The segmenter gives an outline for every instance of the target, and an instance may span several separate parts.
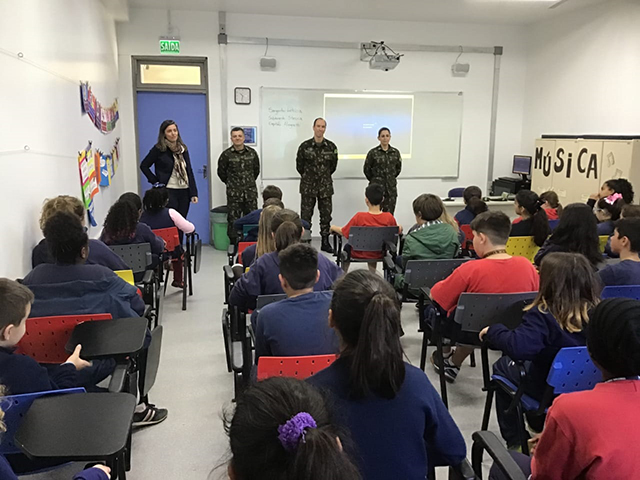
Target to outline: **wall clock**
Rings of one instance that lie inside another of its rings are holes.
[[[251,89],[247,87],[236,87],[234,91],[234,98],[235,104],[240,105],[247,105],[251,104]]]

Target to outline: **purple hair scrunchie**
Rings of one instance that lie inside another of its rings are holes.
[[[295,451],[301,441],[305,443],[305,437],[306,429],[311,428],[317,428],[317,424],[311,415],[306,412],[300,412],[294,416],[284,424],[278,427],[278,439],[286,451],[290,452]]]

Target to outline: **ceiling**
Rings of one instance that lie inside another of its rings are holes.
[[[129,0],[129,7],[159,8],[176,10],[223,11],[231,13],[239,13],[338,18],[352,18],[381,20],[470,23],[521,25],[533,23],[592,5],[605,3],[612,0],[563,0],[559,2],[552,0],[397,0],[390,2],[383,0],[325,0],[321,2],[308,0],[182,0],[178,3],[173,0]],[[556,3],[560,3],[554,8],[548,8]]]

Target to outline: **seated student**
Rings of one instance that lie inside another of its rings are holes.
[[[539,283],[538,273],[529,260],[523,257],[507,255],[505,248],[511,226],[508,216],[502,212],[489,211],[479,215],[472,221],[471,226],[474,236],[473,242],[474,250],[481,259],[463,263],[447,278],[437,283],[431,290],[431,298],[449,315],[448,328],[455,329],[453,317],[461,293],[512,293],[537,291]],[[445,378],[451,382],[455,381],[465,358],[472,352],[471,348],[459,345],[454,351],[445,347],[444,352]],[[439,368],[433,356],[431,360],[436,370]],[[454,330],[451,341],[456,341],[456,335]]]
[[[632,185],[627,179],[620,178],[618,179],[612,179],[608,180],[603,183],[599,192],[591,195],[587,203],[589,207],[593,208],[598,200],[608,197],[616,193],[621,194],[622,198],[627,205],[633,203],[634,197],[634,193]]]
[[[602,261],[602,255],[600,251],[596,219],[589,207],[578,202],[565,207],[557,227],[551,235],[544,243],[534,258],[535,265],[539,267],[544,256],[553,252],[564,252],[581,253],[588,259],[595,269]]]
[[[559,200],[557,193],[553,191],[547,191],[540,194],[539,198],[542,203],[542,207],[545,211],[547,215],[549,221],[558,220],[562,213],[562,206]]]
[[[616,193],[606,197],[599,199],[596,205],[595,214],[598,221],[597,232],[599,236],[610,235],[613,233],[614,228],[614,224],[620,217],[622,208],[625,204],[621,194]]]
[[[259,218],[258,236],[256,244],[248,246],[242,253],[242,261],[243,271],[251,265],[254,260],[265,254],[276,251],[274,235],[271,230],[271,223],[273,218],[277,212],[284,208],[277,205],[268,205],[263,208]],[[273,199],[269,199],[266,203],[270,202]]]
[[[463,198],[465,205],[464,209],[456,213],[455,219],[459,225],[469,225],[474,218],[479,214],[489,210],[486,204],[482,199],[482,190],[477,186],[467,186],[463,192]]]
[[[623,204],[620,215],[620,219],[627,218],[640,218],[640,205],[635,205]],[[611,245],[613,234],[609,238],[604,251],[607,256],[611,258],[618,258],[619,254],[612,251]]]
[[[82,346],[78,345],[73,353],[63,364],[46,368],[40,365],[31,357],[24,355],[14,354],[15,348],[26,332],[26,321],[30,314],[34,295],[27,287],[16,282],[5,278],[0,278],[0,382],[5,388],[7,394],[14,395],[77,387],[93,388],[113,372],[116,362],[96,362],[94,365],[80,358]],[[88,369],[84,374],[80,375],[79,370]]]
[[[357,212],[343,228],[332,224],[329,231],[339,234],[348,240],[351,227],[378,227],[397,226],[396,220],[390,212],[383,212],[381,208],[384,193],[384,189],[381,185],[373,183],[368,186],[365,190],[365,203],[368,209],[368,212]],[[376,252],[363,252],[354,250],[347,244],[344,248],[349,260],[343,262],[343,267],[344,271],[348,271],[351,258],[358,259],[376,259],[380,257],[380,253]],[[377,261],[372,261],[368,262],[369,270],[376,271]]]
[[[550,233],[550,229],[546,212],[542,207],[543,203],[535,192],[528,190],[520,190],[516,195],[514,203],[515,211],[519,216],[513,223],[511,230],[510,236],[533,236],[534,242],[537,246],[542,246]]]
[[[399,303],[391,285],[379,276],[367,270],[354,270],[336,283],[329,313],[329,323],[338,333],[341,343],[340,357],[331,365],[308,379],[312,385],[327,390],[335,401],[342,425],[351,431],[355,447],[353,456],[357,459],[364,479],[424,479],[431,466],[460,465],[466,454],[464,439],[455,423],[423,371],[403,361],[403,350],[400,340],[401,323]]]
[[[616,264],[606,266],[598,272],[601,280],[604,286],[627,285],[640,285],[640,218],[632,218],[621,218],[616,224],[614,233],[611,239],[611,248],[613,252],[619,256],[621,261]]]
[[[534,480],[632,479],[637,477],[640,470],[640,459],[636,447],[640,442],[640,357],[640,301],[623,298],[606,299],[597,306],[590,320],[587,332],[587,346],[593,362],[602,372],[603,382],[596,385],[593,389],[561,395],[555,399],[549,410],[542,435],[530,441],[533,445],[531,458],[521,454],[513,453],[524,473]],[[497,480],[505,477],[492,469],[493,479]]]
[[[244,225],[258,225],[262,208],[254,210],[234,222],[234,227],[236,231],[242,231]],[[267,201],[271,199],[279,200],[281,208],[283,208],[282,199],[283,194],[280,188],[274,185],[267,185],[262,192],[263,204],[263,208],[267,205]],[[242,241],[253,242],[257,240],[258,233],[256,228],[252,228],[244,237]],[[278,204],[271,202],[270,205]]]
[[[255,359],[256,365],[260,356],[291,356],[320,355],[338,353],[338,341],[334,331],[328,326],[328,315],[331,299],[331,291],[314,292],[313,288],[320,276],[318,268],[318,252],[308,244],[296,243],[279,252],[280,268],[279,278],[287,299],[267,305],[260,310],[257,320],[255,347]]]
[[[120,278],[111,270],[101,265],[90,265],[85,263],[87,258],[90,247],[87,234],[76,215],[61,211],[50,217],[44,227],[44,232],[54,263],[37,265],[23,280],[23,284],[30,287],[66,283],[76,281],[96,281],[107,280],[109,284],[101,287],[110,289],[103,294],[111,293],[118,300],[113,303],[125,303],[118,310],[126,309],[123,316],[128,316],[128,306],[139,315],[143,315],[145,308],[144,301],[137,293],[137,289]],[[100,313],[94,311],[89,313]]]
[[[599,303],[600,291],[599,281],[590,264],[583,255],[574,253],[553,253],[544,258],[540,271],[540,287],[538,295],[531,305],[527,306],[521,324],[512,331],[500,323],[484,328],[479,335],[481,340],[486,340],[491,348],[503,351],[503,356],[493,364],[493,373],[506,378],[518,386],[523,380],[525,393],[537,400],[541,400],[546,389],[546,380],[555,356],[561,348],[586,345],[585,333],[589,312]],[[499,387],[496,391],[496,411],[501,433],[509,449],[516,449],[521,445],[518,430],[518,417],[516,412],[506,412],[513,399]],[[526,377],[521,381],[519,368],[512,361],[525,361]]]
[[[106,245],[121,245],[145,243],[149,243],[153,257],[153,264],[147,269],[152,269],[156,268],[160,260],[159,256],[164,252],[165,244],[164,240],[154,234],[149,226],[139,221],[141,212],[137,209],[135,204],[128,200],[124,199],[118,201],[112,205],[105,219],[104,226],[100,238]]]
[[[173,209],[167,207],[169,200],[169,194],[167,188],[153,188],[146,191],[143,200],[144,210],[140,218],[140,222],[149,226],[152,230],[177,227],[180,234],[180,243],[182,243],[182,233],[191,233],[195,231],[194,224],[185,219],[180,213]],[[172,261],[174,279],[172,285],[179,288],[183,288],[183,262],[182,249],[181,247],[174,253]]]
[[[279,294],[284,293],[279,278],[279,253],[290,245],[300,242],[304,231],[299,214],[285,208],[276,213],[271,223],[271,230],[274,235],[276,251],[262,255],[253,264],[249,270],[236,281],[230,294],[229,305],[238,306],[244,309],[254,309],[258,295]],[[329,290],[334,282],[343,272],[337,265],[324,255],[318,255],[318,268],[320,272],[320,278],[314,287],[314,291],[320,291]]]
[[[401,256],[396,257],[404,270],[409,260],[443,259],[451,259],[455,257],[460,247],[458,235],[453,226],[440,220],[444,210],[443,203],[438,196],[430,194],[422,194],[413,201],[413,209],[418,227],[408,234],[405,238]],[[400,274],[396,276],[396,288],[401,289],[404,283],[404,276]]]
[[[49,218],[54,214],[60,211],[67,212],[76,215],[84,228],[87,214],[83,204],[78,198],[66,195],[59,195],[61,196],[46,200],[43,206],[39,222],[41,230],[44,232],[44,227]],[[91,264],[101,265],[113,270],[126,270],[128,268],[125,262],[105,244],[99,240],[93,239],[89,239],[89,254],[86,263]],[[54,263],[46,239],[42,239],[34,248],[32,252],[32,269],[43,263]]]
[[[346,435],[334,422],[334,415],[323,395],[309,383],[292,378],[273,377],[249,386],[238,399],[233,413],[224,414],[224,426],[229,439],[232,457],[227,468],[230,480],[291,480],[295,479],[332,480],[361,480],[358,470],[343,450]]]

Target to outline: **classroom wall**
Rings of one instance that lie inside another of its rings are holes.
[[[528,40],[527,71],[522,150],[531,154],[534,150],[534,141],[542,134],[609,134],[616,135],[640,133],[640,90],[638,86],[640,75],[640,3],[633,1],[618,1],[612,0],[601,5],[588,8],[531,26]]]
[[[31,268],[31,250],[42,237],[38,224],[39,215],[43,200],[61,194],[81,196],[77,157],[78,151],[84,149],[89,140],[104,152],[110,152],[116,138],[121,135],[121,123],[108,135],[102,134],[81,111],[79,81],[88,79],[98,99],[107,106],[118,96],[116,35],[114,22],[105,11],[101,2],[81,0],[59,0],[52,2],[22,0],[4,2],[0,22],[0,100],[3,121],[0,130],[0,163],[3,173],[0,179],[0,217],[2,221],[2,234],[0,238],[0,276],[15,278],[24,276]],[[123,173],[120,168],[111,187],[103,188],[95,199],[95,211],[98,223],[102,224],[108,208],[124,190]],[[99,234],[99,228],[91,228],[89,234],[94,237]],[[23,60],[17,57],[18,52],[23,53]]]
[[[284,47],[269,47],[268,55],[277,58],[279,68],[274,72],[261,72],[258,59],[264,54],[265,46],[228,45],[226,55],[228,70],[228,124],[259,125],[259,86],[300,88],[369,89],[423,91],[463,91],[465,95],[465,118],[462,137],[461,174],[458,180],[421,179],[401,181],[398,214],[399,221],[408,225],[414,221],[410,205],[414,197],[429,191],[445,196],[449,188],[474,184],[486,185],[493,65],[493,55],[464,54],[459,61],[472,63],[468,78],[453,78],[449,70],[457,54],[408,52],[396,70],[389,72],[370,71],[366,63],[360,62],[358,50],[348,50]],[[227,34],[232,37],[249,36],[308,40],[359,41],[375,39],[390,43],[486,46],[503,45],[505,49],[502,65],[494,177],[510,173],[512,154],[519,153],[524,100],[525,66],[525,40],[521,27],[334,19],[235,14],[227,14]],[[158,55],[158,36],[166,34],[167,10],[131,9],[129,23],[118,24],[121,104],[127,130],[123,147],[128,156],[135,154],[132,104],[131,55]],[[216,13],[172,11],[172,24],[180,30],[182,55],[209,57],[211,152],[213,171],[222,147],[219,74],[218,17]],[[337,180],[334,201],[334,222],[344,224],[355,210],[364,208],[363,192],[367,182],[363,180]],[[299,210],[298,180],[276,181],[283,188],[285,204]],[[252,87],[253,101],[252,106],[236,106],[233,102],[233,89],[236,85]],[[212,180],[213,205],[225,204],[225,186],[213,175]],[[137,166],[129,163],[127,188],[135,188]],[[327,138],[332,138],[328,125]]]

